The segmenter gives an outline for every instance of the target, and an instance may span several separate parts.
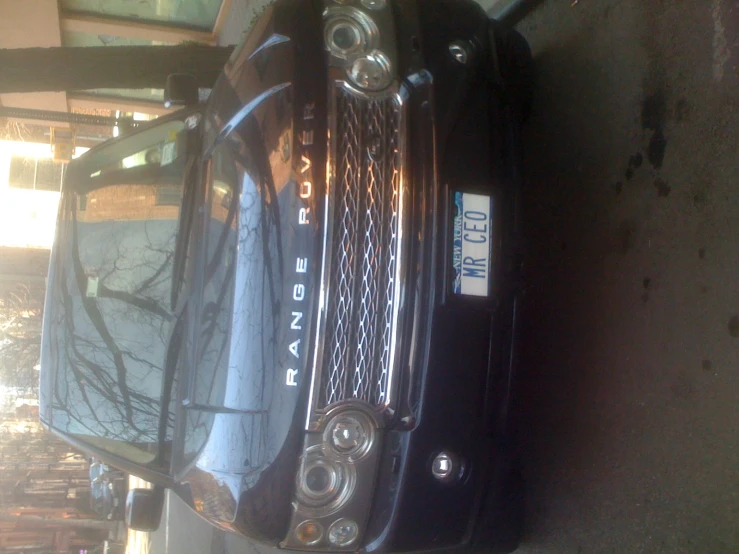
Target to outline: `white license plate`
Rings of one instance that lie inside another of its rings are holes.
[[[453,292],[457,294],[476,296],[488,296],[490,289],[492,226],[492,197],[484,195],[456,192],[454,196],[453,240],[452,265],[454,271]]]

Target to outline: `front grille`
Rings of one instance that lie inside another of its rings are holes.
[[[320,367],[321,383],[317,408],[323,408],[335,402],[348,399],[359,399],[374,405],[382,405],[388,402],[388,389],[393,362],[393,338],[397,314],[401,169],[401,106],[394,97],[375,99],[361,98],[338,85],[335,90],[336,124],[332,139],[334,183],[331,191],[330,213],[331,227],[327,274],[328,291],[323,354]]]

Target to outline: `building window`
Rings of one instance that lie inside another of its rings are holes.
[[[66,164],[54,162],[52,159],[44,158],[39,159],[20,156],[13,156],[10,163],[9,182],[9,186],[14,188],[30,190],[39,190],[56,192],[60,192],[64,173],[66,168]]]

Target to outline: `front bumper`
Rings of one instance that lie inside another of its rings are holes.
[[[459,2],[435,2],[416,14],[409,13],[409,3],[398,13],[399,35],[415,16],[421,28],[409,36],[421,36],[425,80],[412,82],[409,104],[410,186],[414,209],[411,234],[414,239],[409,267],[416,269],[408,287],[412,293],[413,315],[404,333],[408,371],[402,380],[396,424],[386,432],[373,505],[364,545],[364,551],[418,551],[467,546],[490,532],[485,512],[501,491],[501,481],[516,454],[511,440],[510,411],[513,378],[518,299],[518,126],[499,99],[492,75],[491,54],[483,45],[491,44],[486,16],[475,6]],[[492,195],[496,230],[492,295],[488,298],[463,297],[452,294],[450,277],[453,193],[457,191]],[[431,473],[432,459],[442,450],[453,452],[466,462],[462,479],[449,483],[438,481]],[[476,47],[470,64],[461,67],[448,53],[449,43],[462,38]]]

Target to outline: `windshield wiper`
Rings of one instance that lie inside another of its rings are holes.
[[[160,410],[157,432],[157,442],[158,446],[157,461],[161,463],[164,454],[171,413],[169,408],[171,403],[173,390],[177,375],[177,369],[182,346],[187,307],[185,307],[177,316],[168,344],[162,380],[162,386],[160,398],[161,412]]]
[[[183,195],[178,224],[172,270],[171,293],[170,302],[172,311],[176,309],[179,295],[184,280],[186,260],[190,242],[190,234],[196,211],[198,192],[202,189],[198,185],[201,178],[200,167],[201,142],[199,137],[190,146],[183,176]]]

